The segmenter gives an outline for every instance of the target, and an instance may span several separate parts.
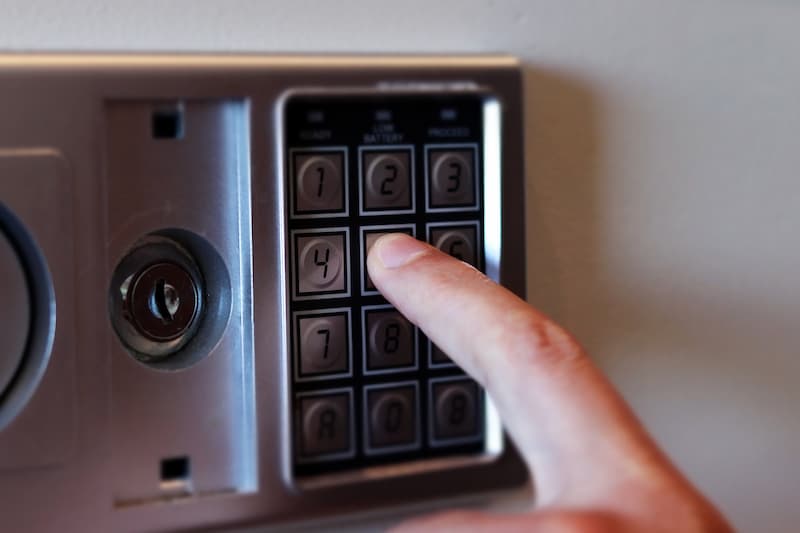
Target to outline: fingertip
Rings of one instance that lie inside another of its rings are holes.
[[[428,245],[404,233],[391,233],[382,236],[374,243],[369,253],[368,259],[368,263],[376,264],[385,269],[394,269],[399,268],[408,264],[430,249]]]

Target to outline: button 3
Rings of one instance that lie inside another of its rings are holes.
[[[474,169],[475,151],[472,147],[465,149],[430,149],[428,153],[429,175],[429,207],[434,209],[438,208],[477,207]]]

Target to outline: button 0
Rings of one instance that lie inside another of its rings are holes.
[[[477,260],[477,232],[475,226],[465,226],[463,227],[438,227],[430,229],[430,241],[435,247],[452,256],[473,266],[478,267]]]
[[[317,293],[347,292],[345,233],[334,234],[309,234],[295,235],[297,255],[297,289],[299,295],[309,295]]]
[[[367,432],[368,440],[366,448],[368,452],[381,453],[380,448],[389,448],[382,451],[395,451],[417,447],[419,442],[417,407],[417,389],[415,384],[404,386],[396,386],[366,389],[368,415],[366,419],[369,426]]]
[[[308,457],[332,455],[341,456],[352,452],[351,432],[351,404],[349,391],[335,394],[301,397],[300,402],[301,432],[299,436],[299,456]]]
[[[410,322],[396,310],[367,310],[366,315],[366,372],[381,371],[387,371],[393,369],[402,369],[415,366],[416,361],[415,340],[414,329]]]
[[[475,153],[473,149],[464,149],[460,150],[430,150],[429,155],[430,197],[430,207],[436,208],[459,207],[471,207],[476,205],[476,195],[474,173],[474,163]]]
[[[461,440],[480,437],[479,411],[480,399],[480,390],[475,382],[471,380],[432,382],[433,410],[433,441],[443,441],[455,439]]]
[[[365,151],[362,156],[363,186],[362,194],[364,211],[382,210],[380,211],[410,210],[412,206],[410,151],[406,150],[387,152]]]
[[[299,373],[301,377],[319,375],[343,373],[349,371],[348,326],[348,318],[346,312],[321,316],[301,316],[297,319],[298,331]]]
[[[343,161],[343,155],[339,152],[316,154],[300,153],[294,154],[294,164],[296,179],[296,187],[295,210],[297,214],[331,212],[337,212],[344,211],[345,205]]]

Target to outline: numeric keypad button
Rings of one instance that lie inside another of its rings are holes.
[[[433,146],[426,148],[428,181],[428,210],[440,210],[473,209],[478,207],[475,168],[476,151],[474,147],[455,146],[451,147],[437,147]]]
[[[443,378],[430,381],[430,414],[429,419],[431,424],[430,439],[431,446],[442,446],[460,444],[480,440],[482,433],[481,427],[482,409],[482,391],[473,380],[466,378]]]
[[[369,276],[366,263],[368,255],[373,245],[381,236],[391,233],[404,233],[411,236],[415,235],[414,224],[404,224],[400,225],[393,225],[362,227],[361,252],[362,294],[377,294],[378,292],[375,286]]]
[[[410,148],[389,147],[361,148],[361,214],[409,213],[414,211],[413,152]]]
[[[364,358],[364,374],[376,374],[412,370],[418,368],[417,355],[417,335],[416,328],[400,313],[389,306],[372,306],[363,308]]]
[[[332,150],[330,151],[294,151],[292,157],[293,173],[294,177],[293,186],[293,215],[298,216],[305,216],[317,214],[333,214],[337,213],[346,214],[346,165],[345,150]]]
[[[364,419],[366,423],[365,434],[365,450],[368,455],[389,453],[412,450],[420,447],[420,437],[418,403],[418,386],[416,382],[370,386],[365,387],[365,414]]]
[[[350,359],[349,309],[337,309],[324,312],[300,313],[296,315],[295,361],[298,381],[326,379],[334,377],[344,377],[351,374]]]
[[[348,234],[346,229],[341,230],[298,232],[293,233],[294,258],[295,299],[304,299],[304,297],[332,297],[349,295],[347,267]]]
[[[429,341],[428,345],[430,350],[430,363],[429,363],[431,367],[449,367],[456,366],[450,357],[446,354],[436,345]]]
[[[352,392],[348,389],[338,389],[298,395],[298,422],[297,448],[298,462],[310,462],[348,458],[354,456],[353,427],[353,411]]]
[[[477,268],[480,268],[479,261],[479,250],[477,246],[478,240],[478,229],[477,222],[465,225],[457,225],[443,224],[429,225],[428,229],[429,241],[433,246],[448,254]]]

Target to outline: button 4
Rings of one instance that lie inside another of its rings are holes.
[[[298,395],[298,414],[299,420],[295,427],[299,429],[296,439],[298,462],[311,462],[349,458],[354,456],[354,429],[352,421],[353,405],[351,389],[336,389]]]
[[[319,230],[297,231],[292,233],[293,254],[294,298],[298,300],[310,297],[323,298],[327,297],[348,296],[349,290],[347,262],[349,243],[348,232],[346,228],[338,228],[330,230]]]
[[[367,386],[364,391],[365,421],[365,452],[369,455],[390,453],[413,450],[420,447],[420,436],[418,402],[418,384],[414,381],[394,384]]]

